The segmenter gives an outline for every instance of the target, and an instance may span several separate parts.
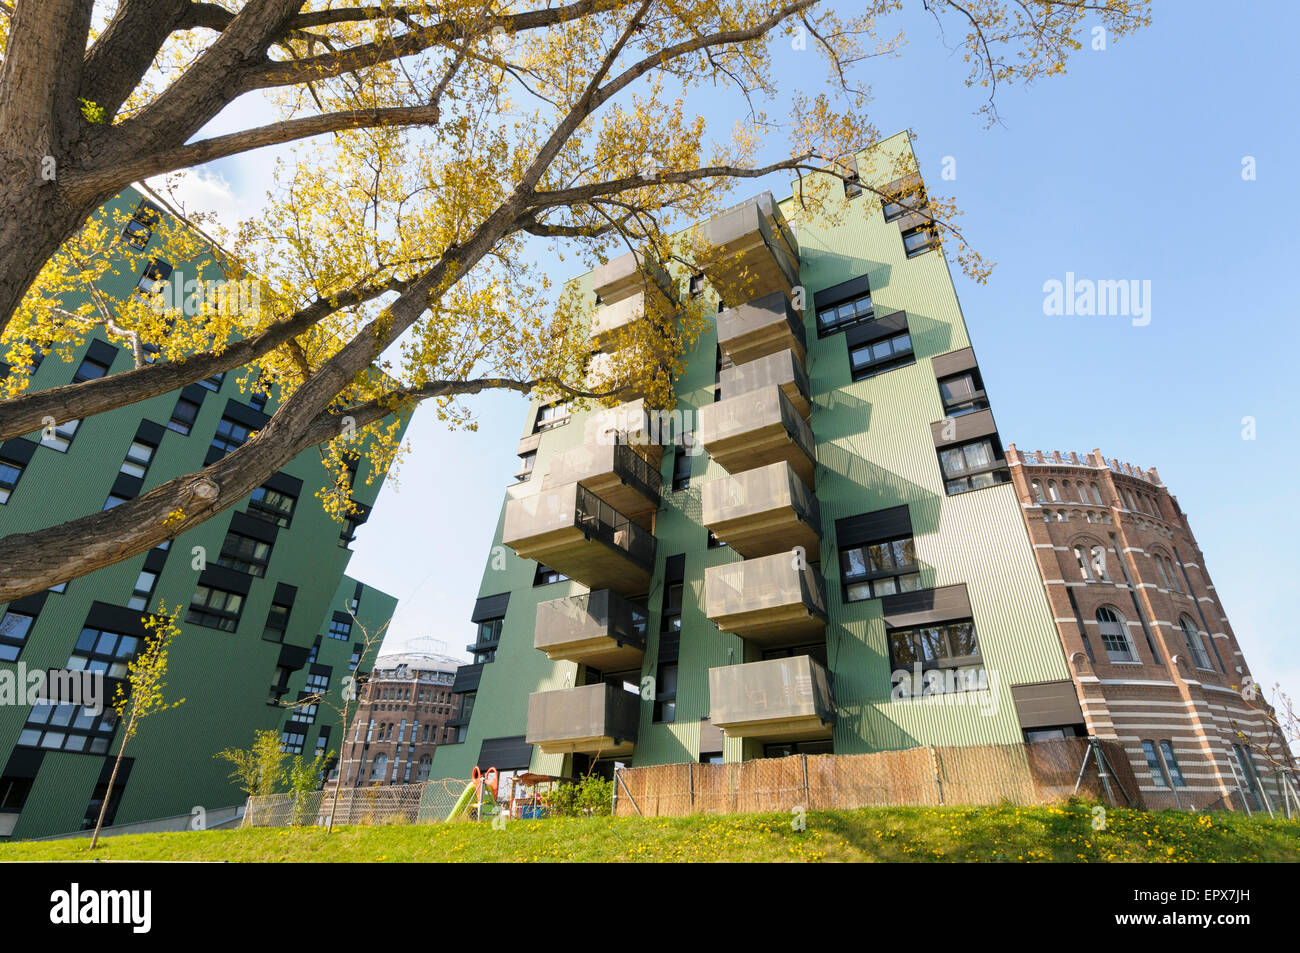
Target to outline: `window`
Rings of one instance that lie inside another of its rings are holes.
[[[928,199],[923,189],[918,189],[909,194],[901,194],[894,200],[882,199],[882,208],[886,222],[893,222],[907,214],[927,208],[928,204]]]
[[[1167,575],[1166,577],[1169,581],[1169,588],[1176,592],[1183,592],[1179,583],[1179,576],[1172,564],[1167,558],[1161,557],[1157,558],[1163,562]]]
[[[307,702],[304,700],[293,709],[289,720],[295,723],[314,724],[318,713],[319,706],[319,702]]]
[[[546,585],[563,581],[568,581],[569,577],[539,563],[536,571],[533,585],[536,586]]]
[[[1141,744],[1153,784],[1156,788],[1169,788],[1170,786],[1162,761],[1153,741],[1143,740]]]
[[[819,334],[823,335],[872,319],[874,315],[874,308],[869,290],[867,293],[819,310],[817,316]]]
[[[231,452],[246,442],[252,432],[251,428],[223,415],[218,424],[211,446],[226,453]]]
[[[212,376],[198,382],[199,386],[203,387],[215,393],[219,391],[226,375],[226,372],[220,372]]]
[[[950,495],[1007,482],[1009,478],[1009,472],[991,438],[984,438],[970,443],[941,448],[939,452],[939,459],[945,479],[945,492]]]
[[[1164,566],[1163,558],[1158,554],[1152,554],[1152,560],[1160,577],[1162,586],[1166,590],[1171,589],[1171,583]]]
[[[161,211],[151,203],[142,200],[136,208],[132,217],[126,224],[122,233],[122,238],[138,250],[144,250],[152,236],[153,228],[157,226],[161,220]]]
[[[712,531],[706,531],[707,533],[706,547],[707,549],[726,547],[728,544],[714,535]]]
[[[143,646],[143,640],[135,636],[121,634],[89,627],[84,627],[81,632],[67,666],[68,670],[101,673],[107,678],[120,679],[127,676],[127,664]]]
[[[1126,621],[1118,611],[1110,607],[1102,606],[1095,612],[1102,644],[1111,662],[1134,662],[1138,661],[1128,633]]]
[[[1086,551],[1082,545],[1075,545],[1073,550],[1077,565],[1080,572],[1081,579],[1087,582],[1094,581],[1090,571],[1090,563]]]
[[[1186,614],[1180,617],[1179,624],[1183,634],[1184,640],[1197,668],[1208,670],[1213,670],[1202,636],[1196,625]]]
[[[1183,787],[1187,786],[1170,741],[1162,739],[1159,743],[1159,749],[1169,778],[1175,787]]]
[[[120,472],[126,475],[141,478],[146,475],[156,449],[153,445],[137,439],[131,443],[126,454],[126,458],[120,468]]]
[[[1104,505],[1103,502],[1098,484],[1094,482],[1090,484],[1090,491],[1093,503],[1097,505]]]
[[[70,420],[56,425],[52,434],[47,431],[43,431],[41,444],[62,453],[66,453],[79,427],[81,420]]]
[[[77,383],[97,379],[107,375],[110,365],[88,355],[84,358],[73,377],[73,382]]]
[[[105,503],[101,509],[108,510],[127,502],[131,499],[120,494],[110,493],[107,498]]]
[[[432,758],[428,755],[422,755],[417,763],[416,782],[423,782],[428,780],[430,775]]]
[[[0,505],[8,502],[15,488],[25,469],[25,464],[9,459],[0,459]]]
[[[339,613],[335,613],[329,624],[328,633],[329,637],[335,639],[345,641],[350,638],[352,627],[351,621],[346,617],[341,617]]]
[[[937,233],[932,225],[924,224],[907,230],[901,233],[905,252],[908,259],[914,258],[931,250],[937,243]]]
[[[1061,502],[1061,499],[1057,485],[1055,481],[1049,481],[1048,486],[1048,492],[1050,501],[1055,502]]]
[[[845,198],[850,200],[857,197],[862,194],[863,189],[856,171],[850,178],[842,180]]]
[[[183,435],[189,435],[200,411],[200,405],[196,402],[180,396],[167,425],[168,429]]]
[[[959,416],[989,408],[989,403],[983,391],[982,382],[974,370],[943,378],[937,381],[946,416],[951,417]]]
[[[388,758],[386,754],[380,752],[373,760],[370,771],[369,778],[372,781],[380,781],[384,780],[386,774],[388,762]]]
[[[675,721],[675,709],[677,689],[678,665],[676,661],[661,663],[658,667],[655,687],[656,691],[653,712],[653,721],[660,723],[670,723]]]
[[[1033,480],[1031,483],[1031,492],[1035,502],[1039,504],[1042,504],[1047,502],[1043,489],[1043,486],[1040,480]]]
[[[353,644],[349,660],[349,671],[355,672],[363,655],[364,649],[363,644]]]
[[[970,665],[979,661],[980,653],[973,620],[962,620],[942,624],[905,629],[890,630],[888,634],[891,660],[894,669],[912,669],[918,662],[923,669],[956,667]]]
[[[283,491],[270,489],[266,486],[260,486],[250,496],[248,513],[286,528],[290,526],[297,499],[294,495]]]
[[[257,390],[253,390],[249,393],[248,400],[249,406],[254,410],[260,413],[264,413],[269,397],[267,393]]]
[[[845,548],[840,551],[841,576],[845,602],[854,602],[921,589],[913,537],[908,537]]]
[[[240,594],[200,584],[196,588],[186,619],[188,623],[196,624],[231,632],[237,631],[244,597]]]
[[[1106,557],[1106,551],[1104,547],[1099,545],[1094,545],[1091,549],[1090,553],[1091,557],[1091,568],[1097,580],[1108,583],[1111,581],[1107,570]]]
[[[536,461],[537,451],[533,450],[520,455],[520,464],[515,476],[522,482],[527,481],[531,476]]]
[[[1246,786],[1246,791],[1255,808],[1259,808],[1261,800],[1261,792],[1257,774],[1252,757],[1246,748],[1235,743],[1233,747],[1238,769]]]
[[[692,298],[703,296],[705,284],[705,277],[702,272],[691,276],[689,280],[689,293]]]
[[[541,432],[567,423],[569,419],[569,410],[564,403],[543,406],[538,409],[533,432]]]
[[[305,743],[306,735],[305,730],[294,727],[286,727],[283,731],[281,737],[281,752],[296,755],[301,754]]]
[[[691,459],[688,448],[682,444],[678,444],[674,451],[672,487],[673,493],[689,488],[691,476]]]
[[[307,676],[305,684],[305,690],[311,693],[320,694],[324,694],[328,692],[330,680],[330,675],[323,673],[312,673]]]
[[[0,661],[11,662],[17,660],[35,620],[34,615],[10,609],[0,616]]]
[[[157,584],[158,578],[158,573],[146,569],[141,571],[133,587],[132,594],[127,604],[127,608],[142,611],[147,609],[148,603]]]
[[[473,663],[490,662],[494,660],[496,647],[500,641],[504,621],[502,617],[479,622],[473,654]]]
[[[273,642],[282,642],[287,631],[292,605],[280,602],[273,602],[269,608],[262,639]]]
[[[232,530],[227,533],[217,563],[227,568],[247,573],[259,577],[264,577],[271,553],[271,544]]]
[[[161,291],[163,283],[169,278],[173,270],[172,265],[164,260],[160,259],[153,259],[145,268],[138,282],[137,289],[144,293],[157,293]]]
[[[849,355],[853,380],[862,380],[915,362],[910,334],[906,331],[877,341],[860,345],[849,350]]]
[[[682,581],[668,583],[664,593],[661,617],[661,632],[680,632],[682,623],[682,612],[684,589],[684,585]]]

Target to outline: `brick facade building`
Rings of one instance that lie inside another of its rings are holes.
[[[1012,478],[1090,734],[1100,738],[1119,738],[1128,753],[1147,803],[1155,807],[1262,809],[1281,807],[1283,774],[1271,760],[1287,757],[1282,740],[1267,718],[1264,698],[1253,696],[1250,670],[1205,566],[1205,560],[1181,508],[1153,468],[1146,470],[1092,453],[1021,452],[1012,443],[1006,452]]]
[[[462,660],[426,653],[405,653],[379,657],[361,691],[360,704],[354,726],[345,740],[341,783],[350,787],[413,783],[429,779],[434,750],[438,745],[452,740],[455,729],[446,724],[457,715],[458,705],[451,692],[456,669]]]

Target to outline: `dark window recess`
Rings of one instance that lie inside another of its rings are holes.
[[[971,370],[940,379],[938,385],[946,417],[956,417],[988,408],[989,404],[978,370]]]
[[[474,664],[494,661],[496,649],[499,645],[504,623],[504,618],[494,618],[479,621],[475,643],[468,647],[473,656]]]
[[[829,740],[818,741],[782,742],[764,744],[763,758],[782,758],[800,754],[809,755],[833,753],[833,742]]]
[[[344,529],[340,532],[339,541],[340,548],[348,548],[351,542],[355,541],[356,535],[356,530],[368,520],[370,515],[370,507],[358,503],[354,499],[350,502],[357,511],[344,516]]]
[[[29,777],[20,777],[6,775],[0,778],[0,813],[21,813],[36,779]]]
[[[122,233],[122,238],[138,250],[144,250],[152,236],[154,228],[161,222],[161,210],[150,202],[142,200],[135,209],[132,217],[126,224]]]
[[[292,607],[292,603],[273,602],[269,608],[262,638],[267,641],[282,643],[288,628]]]
[[[301,755],[305,743],[306,735],[305,730],[294,726],[289,726],[284,729],[281,736],[281,752],[296,755]]]
[[[298,498],[284,490],[277,490],[264,485],[255,490],[251,493],[248,510],[249,514],[265,519],[285,528],[289,528]]]
[[[8,457],[0,457],[0,505],[8,502],[20,479],[25,470],[26,462]]]
[[[236,632],[240,619],[244,598],[242,594],[201,584],[196,586],[195,592],[185,622],[205,626],[229,632]]]
[[[248,396],[248,403],[251,408],[260,413],[264,413],[269,397],[267,393],[253,389]]]
[[[272,545],[268,542],[232,530],[227,533],[217,563],[227,568],[247,573],[259,577],[265,576],[271,553]]]
[[[726,547],[728,544],[718,539],[711,531],[707,531],[707,548],[719,548]]]
[[[157,448],[156,444],[151,443],[137,436],[128,448],[124,460],[119,469],[119,473],[132,477],[143,479],[147,473]]]
[[[853,347],[849,351],[852,376],[854,380],[863,380],[894,369],[916,363],[909,332],[904,331],[895,335]]]
[[[109,372],[111,361],[106,362],[87,353],[73,376],[73,382],[77,383],[96,379],[106,376]]]
[[[930,251],[937,246],[938,236],[934,225],[926,224],[909,229],[901,233],[904,250],[907,258],[910,259]]]
[[[807,656],[816,661],[824,667],[828,666],[826,644],[823,642],[765,650],[762,654],[763,661],[774,659]]]
[[[137,286],[138,290],[145,293],[156,293],[161,291],[162,284],[169,278],[173,271],[173,266],[165,260],[155,259],[150,261],[142,273]]]
[[[847,161],[849,176],[842,181],[845,198],[850,200],[857,197],[862,194],[863,190],[860,179],[858,166],[855,158]]]
[[[252,432],[252,428],[228,417],[223,416],[219,422],[211,446],[225,453],[230,453],[246,442]]]
[[[703,295],[705,288],[705,277],[703,273],[699,273],[691,276],[689,280],[689,295],[692,297],[699,297]]]
[[[541,432],[567,423],[570,415],[567,405],[561,403],[543,406],[538,409],[533,432]]]
[[[891,664],[894,669],[912,670],[919,662],[922,669],[947,668],[974,665],[980,663],[980,653],[973,620],[963,620],[913,628],[890,630],[888,634]]]
[[[110,493],[107,498],[105,503],[101,509],[108,510],[127,502],[132,498],[116,493]]]
[[[329,637],[337,640],[344,641],[348,640],[351,636],[352,628],[352,623],[350,617],[343,613],[335,612],[329,624],[328,633]]]
[[[227,372],[219,372],[219,373],[198,382],[198,385],[214,393],[219,391],[221,387]]]
[[[189,435],[200,411],[200,404],[183,396],[178,399],[167,425],[168,429],[183,435]]]
[[[670,723],[675,721],[675,715],[678,675],[678,661],[662,662],[657,666],[653,712],[653,722]]]
[[[35,615],[15,610],[11,606],[0,618],[0,661],[12,662],[18,659],[36,619]]]
[[[939,448],[938,452],[940,465],[945,479],[945,492],[949,495],[1009,482],[1009,471],[1000,447],[994,439],[986,437],[972,442]]]
[[[520,463],[514,476],[521,482],[524,482],[530,479],[536,461],[537,451],[533,450],[520,455]]]
[[[69,420],[55,425],[52,434],[49,430],[42,431],[41,445],[62,453],[67,452],[73,439],[78,431],[81,420]]]
[[[352,647],[349,659],[349,671],[355,672],[362,658],[364,651],[364,645],[360,643],[354,643]]]
[[[567,581],[569,577],[539,563],[535,574],[533,586],[538,586]]]
[[[102,809],[104,826],[110,826],[114,823],[130,774],[128,761],[133,763],[133,759],[124,758],[110,789],[111,762],[107,761],[105,766],[107,774],[102,776],[94,788],[81,825],[83,830],[90,830],[98,824]],[[104,808],[105,798],[109,804]]]
[[[840,549],[840,558],[843,598],[844,602],[854,602],[922,589],[913,539],[910,535],[905,537],[846,547]]]
[[[899,194],[892,200],[882,198],[882,208],[886,222],[893,222],[905,215],[928,211],[928,198],[923,188],[907,194]]]
[[[687,447],[680,444],[675,447],[674,453],[673,464],[672,491],[677,492],[689,488],[691,480],[691,458]]]
[[[872,319],[874,315],[874,307],[869,289],[863,293],[852,298],[818,309],[817,320],[819,334],[823,335]]]

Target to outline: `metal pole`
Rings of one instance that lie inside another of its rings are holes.
[[[1085,754],[1081,764],[1074,789],[1074,794],[1078,794],[1079,788],[1084,775],[1089,758],[1092,754],[1092,748],[1089,744],[1085,749]]]
[[[1090,742],[1093,747],[1098,766],[1099,775],[1108,802],[1111,806],[1115,805],[1113,794],[1111,790],[1109,779],[1106,769],[1104,757],[1098,741],[1094,736],[1090,736]]]

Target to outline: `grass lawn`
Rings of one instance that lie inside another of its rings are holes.
[[[86,840],[0,844],[0,861],[150,860],[260,862],[297,861],[413,862],[662,861],[784,861],[1175,862],[1300,861],[1300,822],[1223,813],[1213,815],[1107,809],[1105,830],[1093,830],[1092,807],[1081,803],[1060,807],[882,808],[807,813],[805,831],[794,830],[792,815],[775,814],[652,818],[589,818],[510,822],[500,831],[487,824],[469,824],[339,828],[330,836],[315,828],[280,828],[125,836],[105,839],[92,856]]]

